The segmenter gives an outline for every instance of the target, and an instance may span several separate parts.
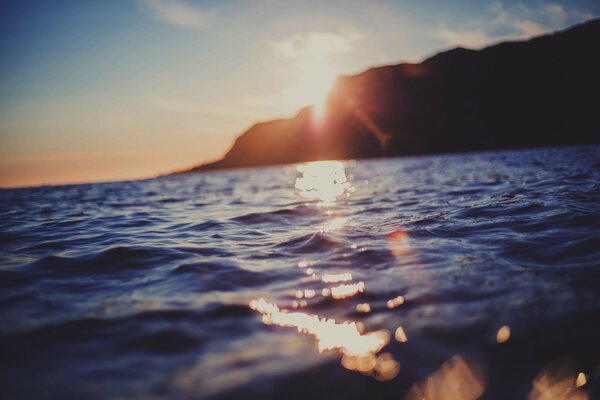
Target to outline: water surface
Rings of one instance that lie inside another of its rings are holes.
[[[561,381],[575,399],[598,395],[600,320],[600,147],[532,150],[365,161],[325,162],[161,178],[144,181],[0,190],[0,387],[9,399],[367,398],[537,398]]]

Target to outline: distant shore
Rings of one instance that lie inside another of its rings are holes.
[[[500,43],[480,50],[457,48],[438,54],[418,64],[402,64],[373,68],[354,76],[339,76],[327,99],[324,119],[316,121],[312,107],[303,108],[295,117],[258,123],[239,136],[230,150],[221,160],[174,172],[187,173],[213,170],[274,165],[330,159],[356,159],[450,153],[599,143],[600,126],[595,103],[587,101],[600,93],[600,60],[595,49],[600,40],[600,20],[594,19],[566,30],[525,41]]]

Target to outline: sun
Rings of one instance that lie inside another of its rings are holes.
[[[284,94],[287,101],[299,107],[309,105],[313,106],[316,114],[321,114],[324,112],[325,100],[327,95],[331,88],[336,75],[333,65],[326,59],[307,59],[302,61],[298,69],[300,72],[295,84],[287,89]]]
[[[317,116],[321,116],[324,112],[325,100],[338,73],[334,60],[335,56],[346,53],[348,44],[336,35],[313,33],[306,37],[299,46],[293,49],[293,63],[290,67],[293,72],[293,83],[284,91],[283,95],[285,102],[297,107],[312,105]]]

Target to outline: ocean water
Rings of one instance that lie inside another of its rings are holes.
[[[168,177],[141,181],[0,190],[0,397],[7,399],[106,399],[287,398],[493,399],[592,398],[598,395],[600,368],[600,146],[529,150],[362,161],[335,161]]]

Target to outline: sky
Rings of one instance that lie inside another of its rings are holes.
[[[541,1],[393,1],[389,0],[351,1],[216,0],[212,1],[156,0],[55,0],[51,1],[5,0],[0,5],[0,186],[5,187],[133,179],[150,177],[220,158],[231,146],[236,137],[258,121],[292,117],[301,107],[321,101],[336,75],[354,74],[374,66],[404,62],[418,62],[435,53],[458,45],[477,49],[502,40],[525,39],[600,16],[600,3],[592,0]]]

